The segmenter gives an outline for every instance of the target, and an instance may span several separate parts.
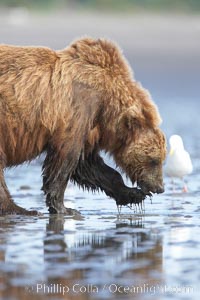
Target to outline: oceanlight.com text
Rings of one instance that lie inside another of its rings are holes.
[[[157,285],[159,284],[151,285],[146,283],[139,285],[122,285],[114,283],[106,284],[102,285],[86,284],[75,283],[72,285],[55,284],[51,283],[52,284],[42,283],[38,283],[35,285],[30,287],[26,287],[26,289],[29,293],[42,294],[59,294],[63,295],[70,294],[97,294],[102,292],[106,292],[112,294],[147,294],[151,295],[160,294],[194,294],[194,286],[182,286],[176,285],[172,286],[166,285]]]

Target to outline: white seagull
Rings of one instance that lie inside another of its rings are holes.
[[[182,179],[184,182],[184,176],[188,175],[188,174],[192,173],[193,169],[193,168],[189,153],[184,149],[184,147],[182,139],[179,135],[172,135],[169,140],[170,147],[170,151],[168,156],[167,159],[165,170],[167,175],[173,179],[175,177]],[[184,183],[184,187],[182,191],[187,192],[187,186],[185,182]]]

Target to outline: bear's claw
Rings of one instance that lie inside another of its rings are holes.
[[[13,204],[9,206],[3,209],[4,208],[0,208],[0,215],[22,215],[33,216],[37,216],[42,215],[42,214],[35,210],[30,210],[30,211],[23,208],[14,204]]]
[[[52,206],[50,206],[49,209],[48,208],[50,214],[62,214],[68,216],[81,216],[81,214],[78,210],[70,208],[68,208],[64,206],[63,206],[60,208],[56,208]]]

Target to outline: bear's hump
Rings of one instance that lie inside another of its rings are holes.
[[[85,63],[96,66],[98,66],[104,69],[112,69],[112,73],[114,69],[119,70],[123,73],[132,73],[128,64],[122,53],[121,49],[113,42],[103,38],[96,39],[90,38],[83,38],[78,40],[71,44],[70,48],[70,52],[74,59],[78,59]]]

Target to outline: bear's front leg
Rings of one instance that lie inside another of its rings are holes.
[[[77,210],[64,207],[64,195],[65,191],[71,172],[76,164],[76,159],[73,159],[72,155],[68,152],[64,155],[52,147],[49,147],[43,166],[43,185],[42,189],[46,196],[46,204],[50,213],[53,214],[79,215],[81,214]]]
[[[144,200],[146,196],[140,189],[127,187],[124,183],[123,179],[119,172],[118,172],[104,163],[103,159],[99,155],[98,153],[91,153],[85,160],[80,159],[76,169],[71,178],[74,181],[84,188],[94,190],[100,190],[105,192],[109,196],[115,199],[117,205],[139,204]]]

